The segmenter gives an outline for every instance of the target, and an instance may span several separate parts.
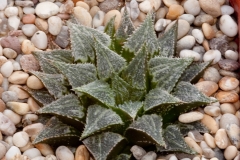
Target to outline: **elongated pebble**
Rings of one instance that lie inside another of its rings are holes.
[[[223,149],[227,148],[230,143],[230,142],[229,140],[225,129],[220,129],[216,132],[215,137],[215,142],[218,147],[218,148]]]
[[[59,159],[63,159],[74,160],[74,156],[72,152],[65,146],[59,146],[56,151],[56,157]]]
[[[226,35],[230,37],[233,37],[237,35],[238,31],[238,27],[237,23],[233,20],[231,16],[227,15],[222,15],[219,22],[219,26],[222,32]]]
[[[36,148],[31,148],[27,150],[22,154],[24,155],[31,159],[33,159],[33,158],[41,156],[41,155],[40,151]]]
[[[204,139],[208,146],[212,148],[215,148],[216,146],[214,139],[214,137],[210,134],[209,133],[205,133],[204,135]]]
[[[184,139],[186,143],[187,143],[189,147],[201,155],[202,155],[202,150],[200,146],[191,138],[189,137],[185,137]]]
[[[16,125],[21,122],[21,119],[22,117],[11,110],[7,109],[6,108],[3,112],[4,115],[6,116]]]
[[[211,131],[209,132],[213,134],[216,133],[219,128],[219,125],[217,123],[211,116],[204,114],[204,116],[201,120],[201,124],[202,123]]]
[[[188,112],[190,113],[181,114],[178,119],[180,122],[185,123],[189,123],[200,120],[203,118],[203,114],[200,112]]]
[[[28,104],[27,103],[15,102],[8,102],[7,105],[9,107],[15,112],[20,115],[24,115],[28,113],[30,109]]]
[[[8,61],[6,62],[2,65],[0,70],[2,75],[5,77],[8,77],[12,74],[13,70],[13,66],[11,61]]]

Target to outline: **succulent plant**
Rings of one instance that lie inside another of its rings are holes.
[[[157,38],[153,25],[153,14],[149,13],[142,25],[135,30],[127,12],[125,10],[121,22],[119,29],[115,30],[114,23],[114,17],[110,20],[105,29],[104,33],[98,31],[72,22],[68,22],[68,26],[70,31],[71,50],[56,50],[45,52],[33,52],[41,67],[41,72],[30,71],[41,80],[46,89],[38,90],[33,90],[25,88],[39,104],[43,106],[37,113],[44,116],[51,115],[45,127],[34,140],[34,144],[41,143],[48,143],[52,145],[71,145],[75,146],[83,143],[88,149],[96,160],[117,159],[125,160],[130,159],[129,148],[134,144],[155,149],[159,152],[184,152],[190,154],[196,153],[188,147],[183,138],[189,130],[197,130],[201,132],[207,132],[206,128],[197,122],[187,124],[183,124],[177,121],[178,116],[183,113],[193,110],[200,106],[214,102],[214,100],[206,96],[196,89],[191,83],[198,81],[201,74],[209,64],[208,62],[200,63],[193,62],[193,58],[176,58],[177,23],[161,37]]]

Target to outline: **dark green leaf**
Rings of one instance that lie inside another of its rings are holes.
[[[79,138],[80,132],[74,128],[61,122],[60,120],[55,117],[51,118],[45,127],[38,135],[35,139],[34,138],[33,144],[43,143],[47,143],[55,146],[62,145],[72,145],[76,146],[80,144]]]
[[[81,136],[81,139],[85,139],[85,138],[98,133],[101,132],[108,131],[112,131],[112,129],[119,128],[120,128],[121,125],[123,125],[123,121],[121,120],[120,116],[110,109],[107,109],[102,107],[98,105],[95,105],[88,107],[86,123],[85,128]]]
[[[146,145],[155,144],[166,147],[166,145],[163,139],[162,122],[162,117],[155,114],[151,114],[153,115],[144,115],[141,117],[140,117],[130,125],[127,129],[125,134],[128,139],[138,145]]]
[[[127,142],[125,138],[118,134],[110,132],[106,132],[95,136],[92,136],[83,140],[84,145],[86,146],[96,160],[110,160],[114,158],[125,146]]]
[[[151,74],[153,78],[152,81],[152,87],[153,89],[155,85],[156,86],[160,88],[169,92],[171,92],[174,87],[178,81],[181,76],[181,75],[190,64],[192,63],[193,59],[191,58],[173,58],[161,57],[157,57],[150,60],[149,64],[150,76]]]
[[[123,153],[119,155],[113,160],[130,160],[131,159],[131,155],[125,154]]]
[[[84,85],[80,87],[74,89],[77,93],[80,92],[84,93],[100,102],[105,105],[109,107],[111,107],[115,106],[115,94],[114,92],[106,82],[99,80],[92,82],[86,85]]]
[[[185,123],[181,123],[179,122],[176,124],[179,128],[182,134],[185,136],[189,133],[187,132],[193,131],[197,131],[202,133],[206,133],[210,131],[203,125],[203,124],[198,121],[190,123],[187,124]]]

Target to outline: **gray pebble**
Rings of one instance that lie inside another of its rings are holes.
[[[133,154],[133,155],[137,160],[141,160],[141,159],[146,153],[146,152],[142,147],[135,145],[133,146],[132,146],[130,150]]]
[[[6,104],[6,102],[15,101],[18,99],[17,94],[16,92],[12,91],[4,91],[2,94],[2,99]]]
[[[223,69],[229,71],[234,71],[238,69],[239,69],[240,65],[237,61],[229,59],[223,59],[225,60],[220,60],[218,63],[221,69]]]
[[[69,36],[68,27],[66,26],[62,26],[60,33],[58,34],[55,40],[55,43],[62,48],[66,48],[69,43]]]
[[[206,69],[203,76],[204,80],[208,81],[212,81],[218,83],[218,82],[221,78],[221,76],[216,68],[212,67],[210,67]]]

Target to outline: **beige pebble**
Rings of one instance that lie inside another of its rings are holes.
[[[188,133],[188,137],[192,138],[195,142],[199,142],[203,141],[204,138],[203,137],[198,131],[194,130],[189,132]]]
[[[238,151],[236,147],[231,145],[232,146],[228,146],[225,150],[224,152],[224,156],[227,160],[231,160],[235,158],[235,156],[237,156]]]
[[[209,115],[212,116],[216,117],[220,115],[221,111],[219,107],[217,106],[207,106],[204,108],[204,112]]]
[[[189,123],[200,120],[203,118],[203,114],[200,112],[188,112],[190,113],[181,114],[178,119],[180,122],[185,123]]]
[[[220,105],[221,113],[223,114],[228,113],[235,114],[236,112],[236,110],[235,106],[231,103],[223,103]]]
[[[29,105],[30,109],[32,112],[36,112],[39,108],[40,110],[40,107],[35,100],[31,97],[29,97],[27,101],[28,105]]]
[[[34,44],[29,40],[27,39],[23,41],[21,47],[22,52],[25,54],[31,54],[34,50],[35,52],[35,48]]]
[[[35,147],[40,151],[43,156],[54,155],[54,152],[52,148],[49,144],[43,143],[38,143],[40,144],[36,144]]]
[[[207,23],[211,25],[215,24],[214,23],[214,19],[211,15],[205,14],[200,15],[196,16],[194,21],[194,25],[198,27],[201,27],[203,23]]]
[[[7,102],[7,106],[11,108],[9,109],[11,109],[15,112],[20,115],[24,115],[28,113],[30,110],[29,105],[27,103],[15,102]]]
[[[207,40],[204,40],[203,43],[202,43],[205,50],[208,51],[210,50],[209,43]]]
[[[217,0],[199,0],[200,8],[201,6],[202,10],[208,14],[212,15],[213,17],[217,17],[221,15],[221,9],[219,4]]]
[[[3,112],[4,115],[6,116],[16,125],[21,122],[21,119],[22,117],[11,110],[7,109],[6,108]]]
[[[225,129],[219,129],[216,133],[214,138],[215,140],[215,142],[218,147],[218,148],[223,149],[227,148],[230,143],[230,142]]]
[[[112,10],[106,13],[104,18],[104,22],[103,22],[105,26],[106,26],[106,25],[114,15],[115,17],[116,15],[114,24],[115,25],[115,29],[118,29],[121,19],[121,13],[117,10]]]
[[[156,13],[156,21],[162,18],[163,19],[164,19],[167,13],[167,9],[163,7],[162,7],[158,9]]]
[[[30,95],[25,91],[20,88],[23,86],[19,85],[9,85],[11,86],[7,89],[10,91],[13,91],[17,93],[18,100],[19,99],[25,99],[29,97]]]
[[[43,83],[35,76],[34,75],[30,76],[27,80],[27,83],[26,83],[29,88],[34,89],[42,89],[44,87]]]
[[[140,11],[141,11],[147,14],[147,13],[151,11],[153,7],[150,1],[148,0],[146,0],[142,2],[139,4],[139,7]]]
[[[205,133],[204,135],[204,139],[208,146],[212,148],[215,148],[216,146],[214,139],[214,137],[210,134],[209,133]]]
[[[163,3],[168,7],[169,7],[174,4],[180,4],[179,1],[175,0],[163,0]]]
[[[220,91],[215,94],[215,98],[216,98],[218,99],[220,103],[233,103],[238,101],[239,100],[239,96],[236,92],[226,91]]]
[[[6,57],[2,56],[0,56],[0,67],[5,63],[8,61]]]
[[[29,141],[29,137],[27,133],[23,131],[19,132],[16,132],[13,136],[13,144],[18,147],[24,147]]]
[[[75,153],[75,160],[89,160],[90,159],[90,155],[87,149],[84,145],[80,145],[77,149]]]
[[[88,27],[91,27],[92,23],[92,17],[88,11],[86,9],[79,6],[75,7],[74,6],[73,13],[73,14],[80,24]]]
[[[191,138],[189,137],[185,137],[184,139],[188,146],[195,151],[201,155],[202,155],[202,150],[200,146]]]
[[[180,19],[178,21],[178,33],[177,38],[178,40],[185,36],[189,31],[190,29],[190,25],[186,20]],[[171,22],[167,27],[166,26],[165,33],[174,25],[176,21]]]
[[[227,91],[232,90],[239,86],[239,80],[237,78],[226,76],[224,76],[224,77],[220,79],[219,84],[219,86],[222,90]]]
[[[139,20],[143,22],[146,18],[147,15],[145,13],[141,12],[140,11],[138,18]]]
[[[175,4],[174,4],[170,6],[168,12],[166,16],[167,19],[174,20],[176,19],[184,13],[184,9],[181,5]]]
[[[25,146],[21,147],[19,147],[20,151],[23,152],[24,152],[29,149],[34,148],[33,144],[31,144],[33,143],[29,141]]]
[[[8,77],[8,81],[11,83],[16,84],[25,84],[29,76],[29,74],[25,72],[21,71],[16,71],[12,73],[10,77]]]
[[[83,8],[87,10],[88,12],[90,8],[88,4],[84,2],[80,1],[79,0],[76,4],[76,6],[82,7]]]
[[[3,51],[3,55],[9,59],[11,59],[16,58],[17,54],[17,52],[10,48],[4,48]]]
[[[35,20],[35,24],[38,29],[46,33],[48,33],[48,25],[47,21],[40,18],[36,18]]]
[[[39,132],[41,132],[44,127],[45,126],[41,123],[35,123],[31,124],[23,128],[23,131],[27,133],[29,136],[30,137],[35,136],[39,134]]]
[[[0,85],[2,85],[3,81],[3,77],[1,73],[0,74]]]
[[[202,30],[205,37],[205,38],[209,40],[215,37],[215,33],[212,26],[207,23],[203,23],[202,26]]]
[[[199,82],[195,84],[195,85],[199,91],[200,91],[206,95],[207,96],[209,96],[215,93],[218,89],[218,87],[217,83],[216,83],[212,81],[201,81],[203,82]]]
[[[213,134],[216,133],[219,128],[219,125],[218,124],[211,116],[204,114],[204,116],[202,120],[201,119],[201,123],[202,123],[211,131],[209,132]]]
[[[89,12],[92,17],[94,17],[97,12],[101,10],[100,9],[98,6],[93,6],[90,10]]]

